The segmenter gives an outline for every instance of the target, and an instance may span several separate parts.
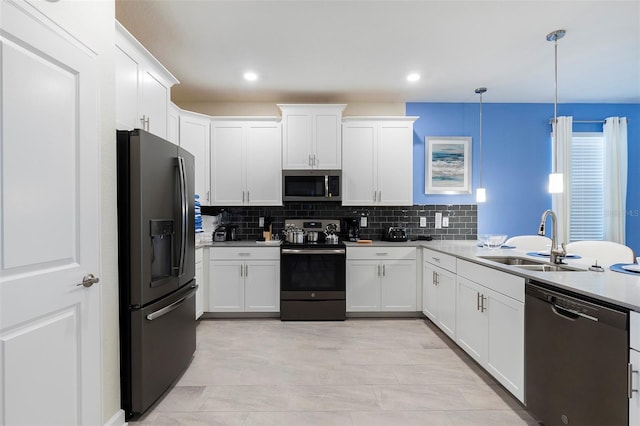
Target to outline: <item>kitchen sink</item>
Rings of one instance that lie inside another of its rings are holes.
[[[584,269],[572,267],[567,265],[558,265],[546,263],[544,264],[535,264],[521,265],[517,265],[519,268],[533,271],[546,272],[574,272],[585,271]]]
[[[523,265],[534,265],[547,264],[547,262],[535,260],[527,258],[512,256],[480,256],[481,258],[495,262],[501,263],[501,264],[518,266]]]
[[[481,258],[502,264],[514,266],[524,270],[543,272],[567,272],[584,271],[584,269],[578,268],[563,264],[552,264],[548,262],[516,256],[481,256]]]

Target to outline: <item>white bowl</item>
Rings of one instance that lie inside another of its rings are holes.
[[[499,234],[485,234],[481,236],[482,245],[491,249],[495,249],[500,248],[507,239],[507,235]]]

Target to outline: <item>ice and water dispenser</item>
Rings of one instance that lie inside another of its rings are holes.
[[[173,225],[173,220],[150,220],[150,235],[152,247],[151,260],[151,286],[163,284],[160,281],[168,277],[172,276],[172,252],[174,232]]]

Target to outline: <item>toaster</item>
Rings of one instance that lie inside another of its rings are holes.
[[[408,241],[407,231],[406,228],[396,227],[389,227],[389,229],[385,232],[383,236],[383,240],[388,241],[399,242],[403,242]]]
[[[213,242],[232,241],[236,241],[236,226],[232,225],[223,225],[218,227],[217,227],[213,234]]]

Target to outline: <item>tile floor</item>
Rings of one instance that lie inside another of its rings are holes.
[[[251,426],[276,425],[325,426],[484,425],[537,425],[518,402],[426,319],[350,319],[344,322],[283,322],[272,319],[260,320],[201,320],[197,328],[197,349],[191,364],[178,381],[150,411],[131,425],[200,425]]]

